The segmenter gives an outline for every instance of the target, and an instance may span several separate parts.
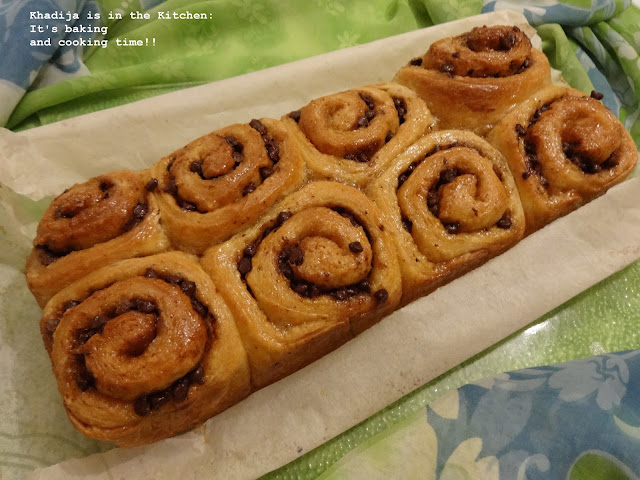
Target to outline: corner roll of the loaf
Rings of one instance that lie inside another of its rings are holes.
[[[33,249],[27,260],[25,272],[29,288],[42,308],[55,293],[64,287],[96,269],[119,260],[162,252],[170,248],[169,241],[160,223],[160,214],[157,202],[151,192],[157,187],[148,170],[135,172],[120,170],[95,177],[81,184],[74,185],[54,199],[45,212],[38,226]]]
[[[45,307],[41,322],[41,333],[51,359],[59,390],[71,421],[77,429],[92,438],[109,441],[126,447],[150,443],[190,429],[247,396],[250,391],[250,376],[246,353],[229,309],[195,258],[181,252],[169,252],[142,258],[124,260],[91,273],[60,291]]]
[[[638,159],[638,152],[632,137],[619,120],[597,99],[569,87],[552,86],[538,92],[528,100],[521,104],[498,124],[488,135],[487,139],[502,152],[509,163],[523,204],[527,224],[526,233],[529,234],[607,191],[611,187],[625,179],[635,166]],[[600,97],[595,91],[592,96]]]
[[[432,44],[426,53],[412,60],[395,74],[394,81],[413,89],[424,100],[435,117],[438,129],[466,129],[480,135],[486,134],[498,121],[518,104],[526,99],[539,89],[551,83],[550,67],[546,55],[531,45],[531,41],[522,30],[514,26],[475,27],[460,35],[439,40]]]

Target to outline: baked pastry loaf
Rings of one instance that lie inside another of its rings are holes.
[[[480,135],[484,135],[517,104],[525,100],[537,90],[551,83],[549,63],[545,55],[533,47],[527,35],[517,27],[510,26],[476,27],[460,36],[446,38],[433,43],[424,55],[413,60],[397,72],[394,81],[410,88],[423,98],[436,118],[438,129],[469,129]]]
[[[145,444],[190,429],[251,393],[301,368],[343,344],[402,305],[420,297],[511,247],[525,235],[602,193],[629,173],[638,159],[635,145],[619,121],[596,100],[564,87],[540,88],[549,82],[549,64],[517,27],[484,27],[440,42],[397,74],[398,82],[369,85],[319,98],[278,120],[265,118],[217,129],[158,161],[150,170],[113,172],[73,187],[53,201],[41,222],[26,271],[29,286],[44,310],[39,326],[70,420],[85,435],[127,446]],[[436,131],[428,105],[436,112],[439,127],[459,127]],[[467,128],[483,134],[496,122],[486,141]]]
[[[249,374],[247,357],[230,312],[208,276],[204,273],[195,259],[181,252],[170,252],[144,258],[125,260],[99,270],[68,286],[51,299],[44,310],[41,325],[44,342],[49,352],[60,392],[72,423],[82,432],[91,437],[129,446],[147,443],[190,429],[249,394]]]
[[[177,248],[195,254],[202,254],[206,248],[226,240],[255,222],[270,206],[301,186],[304,179],[304,164],[296,146],[291,140],[282,123],[273,119],[253,120],[248,124],[236,124],[217,130],[198,139],[159,161],[152,170],[159,183],[159,188],[155,191],[162,214],[163,222],[173,245]]]
[[[67,285],[96,269],[119,260],[162,252],[170,247],[168,239],[159,223],[159,211],[157,203],[151,192],[158,184],[150,179],[149,171],[135,172],[122,170],[98,176],[82,184],[76,184],[53,200],[45,212],[38,226],[33,249],[27,260],[25,272],[29,288],[42,308],[55,293]]]
[[[392,240],[379,210],[363,193],[354,188],[333,182],[314,182],[286,198],[265,216],[255,227],[208,251],[202,259],[203,266],[219,286],[233,313],[249,358],[254,388],[259,388],[295,371],[332,350],[394,310],[401,297],[401,278]]]
[[[632,171],[638,160],[638,152],[631,136],[617,118],[598,100],[567,87],[553,86],[538,92],[530,99],[520,105],[497,125],[487,137],[505,156],[515,179],[524,209],[527,223],[526,232],[528,234],[600,195],[612,186],[620,182]]]
[[[451,130],[434,132],[422,138],[396,159],[390,168],[368,188],[367,193],[386,215],[387,225],[396,243],[403,279],[403,304],[425,295],[441,284],[500,253],[520,240],[524,233],[525,221],[517,190],[506,161],[501,154],[483,139],[468,131]]]
[[[291,113],[282,119],[294,138],[299,143],[311,180],[333,180],[359,187],[364,187],[392,162],[395,157],[421,136],[431,130],[434,119],[423,101],[410,89],[394,83],[382,83],[341,92],[316,99],[300,110]]]

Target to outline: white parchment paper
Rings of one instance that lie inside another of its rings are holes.
[[[640,179],[631,179],[590,204],[530,236],[498,258],[394,314],[349,343],[306,368],[258,392],[189,433],[148,446],[125,450],[117,449],[38,470],[32,478],[62,479],[177,478],[237,479],[254,478],[287,463],[365,419],[402,396],[485,349],[640,257]],[[71,184],[118,168],[141,169],[200,135],[232,123],[268,116],[277,118],[319,96],[357,86],[388,80],[411,58],[422,54],[434,40],[466,31],[477,25],[515,24],[532,33],[523,16],[513,12],[497,12],[418,31],[216,83],[185,90],[19,133],[0,130],[0,183],[34,200],[59,193]],[[57,395],[52,373],[39,373],[44,400],[20,394],[28,373],[50,368],[43,348],[26,357],[33,347],[16,348],[0,337],[0,382],[6,378],[13,391],[0,394],[0,429],[0,447],[13,449],[28,435],[37,435],[38,427],[28,422],[15,426],[15,418],[24,419],[24,408],[31,408],[51,436],[57,427],[63,441],[79,443],[66,419],[60,417],[61,405],[50,406]],[[0,306],[20,328],[31,329],[25,344],[38,337],[38,311],[19,275],[27,250],[23,243],[34,233],[33,215],[6,209],[0,215],[11,255],[0,255]],[[15,194],[0,189],[0,206]],[[81,445],[72,456],[83,457]]]

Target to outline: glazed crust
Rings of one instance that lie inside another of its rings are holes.
[[[551,83],[549,64],[545,54],[532,47],[527,35],[516,27],[497,26],[475,28],[471,31],[461,35],[440,40],[434,43],[424,55],[398,71],[393,81],[413,89],[424,100],[437,120],[437,129],[461,129],[470,130],[479,135],[485,135],[495,124],[518,104],[530,97],[535,91]]]
[[[163,252],[170,248],[169,241],[160,224],[160,214],[157,202],[147,187],[150,177],[149,172],[118,171],[93,178],[82,184],[75,185],[53,200],[39,223],[33,249],[27,260],[25,270],[28,286],[42,308],[52,296],[64,287],[96,269],[122,259],[137,257]]]
[[[384,228],[382,216],[373,203],[357,189],[333,182],[314,182],[287,198],[255,227],[206,253],[202,260],[205,269],[219,285],[225,285],[223,293],[233,312],[249,356],[254,387],[258,388],[289,374],[339,346],[392,311],[400,300],[401,292],[400,272],[390,236]]]
[[[620,122],[601,102],[569,87],[552,86],[538,92],[501,121],[488,135],[488,140],[500,150],[508,161],[516,183],[524,209],[527,223],[526,233],[529,234],[596,197],[624,179],[637,164],[638,154],[633,139]]]
[[[524,231],[524,216],[514,181],[504,157],[483,139],[468,131],[451,130],[435,132],[422,138],[396,159],[395,164],[368,188],[367,193],[384,213],[398,252],[403,278],[403,304],[425,295],[440,285],[484,261],[502,252],[520,240]]]
[[[45,307],[41,323],[41,333],[50,356],[60,392],[71,421],[80,431],[93,438],[110,441],[122,446],[146,444],[190,429],[248,395],[250,390],[247,358],[229,309],[195,259],[181,252],[170,252],[138,259],[124,260],[90,274],[59,292]]]
[[[304,179],[303,160],[295,144],[280,121],[272,119],[253,120],[250,124],[235,124],[207,134],[159,161],[153,168],[153,175],[159,180],[159,187],[155,192],[165,226],[172,243],[176,248],[195,254],[201,254],[209,247],[226,240],[255,222],[269,207],[300,187]]]
[[[433,117],[423,101],[410,89],[394,83],[382,83],[341,92],[315,99],[299,111],[286,116],[282,119],[301,149],[310,180],[332,180],[362,188],[375,178],[406,148],[421,136],[429,132],[434,123]]]

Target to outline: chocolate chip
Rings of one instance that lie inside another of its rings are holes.
[[[443,73],[451,74],[455,71],[455,67],[454,66],[451,62],[446,61],[441,65],[439,70]]]
[[[389,131],[386,136],[385,139],[385,143],[388,143],[394,136],[393,132]]]
[[[148,207],[147,204],[142,203],[138,203],[133,209],[133,217],[137,220],[141,220],[146,215]]]
[[[443,224],[445,228],[449,234],[455,234],[459,233],[460,229],[460,224],[457,222],[453,222],[449,223],[445,223]]]
[[[196,313],[202,317],[206,317],[208,313],[208,308],[203,304],[195,298],[191,298],[191,303],[193,308]]]
[[[146,395],[139,396],[134,402],[134,410],[137,415],[142,416],[146,416],[150,414],[152,409],[149,401]]]
[[[175,196],[177,193],[177,188],[176,181],[175,177],[171,176],[168,183],[167,184],[164,189],[165,192],[171,195]]]
[[[101,333],[102,330],[104,326],[109,320],[110,318],[106,315],[97,315],[90,321],[88,327],[91,329],[96,330],[96,333]]]
[[[522,173],[522,178],[525,180],[529,178],[531,174],[529,171],[526,171]]]
[[[284,210],[279,213],[276,219],[276,223],[279,227],[281,225],[290,218],[291,218],[292,214],[289,210]]]
[[[526,135],[526,130],[522,125],[518,123],[515,127],[515,130],[518,135],[518,136],[522,137]]]
[[[346,289],[347,288],[340,288],[332,293],[332,295],[335,299],[339,301],[343,301],[349,298],[349,295]]]
[[[201,385],[204,384],[205,380],[204,367],[200,364],[195,370],[191,371],[188,375],[188,380],[192,383]]]
[[[54,334],[56,329],[60,322],[60,319],[52,318],[51,318],[46,321],[45,326],[45,330],[49,335],[53,335]]]
[[[129,299],[125,300],[122,300],[117,303],[113,313],[114,316],[119,316],[133,309],[135,305],[134,301]]]
[[[304,260],[304,253],[300,247],[296,245],[289,247],[287,254],[289,263],[298,266],[302,264]]]
[[[179,284],[182,279],[182,278],[176,275],[172,274],[167,274],[163,276],[163,280],[168,283],[172,285],[179,285]]]
[[[84,367],[78,374],[76,378],[76,384],[81,391],[86,391],[94,386],[95,386],[95,379],[91,373]]]
[[[360,98],[361,98],[366,105],[369,110],[374,110],[375,106],[375,103],[372,97],[364,93],[359,93]]]
[[[234,151],[232,154],[232,157],[234,161],[234,168],[240,165],[240,163],[244,160],[244,156],[243,153]]]
[[[453,52],[451,56],[453,57],[451,58],[458,58],[460,54],[460,52],[456,52],[458,51],[454,52]]]
[[[379,289],[381,290],[377,290],[374,294],[375,299],[380,303],[386,303],[389,297],[388,291],[385,289]]]
[[[291,118],[297,123],[299,122],[301,114],[301,110],[297,110],[289,113],[289,117]]]
[[[242,192],[242,196],[245,196],[255,191],[257,187],[255,186],[254,182],[250,182],[243,188]]]
[[[77,345],[82,345],[86,344],[89,340],[95,333],[96,332],[91,329],[82,329],[76,332],[76,341]]]
[[[252,257],[257,253],[258,245],[257,243],[252,243],[248,245],[247,246],[243,251],[243,255],[247,257]]]
[[[498,228],[505,229],[509,229],[512,225],[512,220],[508,213],[505,213],[497,223],[496,225]]]
[[[300,283],[292,286],[293,291],[299,295],[300,295],[304,297],[309,297],[311,296],[310,289],[309,285],[308,285],[304,283]]]
[[[358,119],[357,124],[356,123],[357,128],[364,128],[368,126],[369,124],[369,122],[367,118],[366,117],[362,117]]]
[[[195,282],[185,279],[183,279],[180,284],[181,289],[186,295],[191,297],[195,295],[197,287]]]
[[[376,116],[375,111],[371,110],[367,110],[365,113],[365,116],[368,121],[372,120]]]
[[[158,186],[159,181],[155,178],[151,178],[147,183],[145,186],[145,189],[150,192],[155,190]]]
[[[252,119],[249,123],[249,126],[260,133],[261,137],[267,134],[267,131],[264,125],[261,121],[256,119]]]
[[[344,159],[349,160],[355,161],[361,163],[366,163],[370,161],[370,159],[365,152],[361,151],[358,152],[350,153],[344,156]]]
[[[604,98],[604,94],[595,90],[592,90],[590,94],[591,98],[593,98],[597,100],[601,100]]]
[[[368,279],[364,279],[355,286],[362,292],[369,292],[370,290],[370,284]]]
[[[411,233],[413,225],[413,222],[412,222],[408,219],[405,217],[403,217],[402,220],[403,227],[410,233]]]
[[[225,140],[229,146],[231,146],[234,151],[240,154],[243,150],[243,146],[235,137],[231,136],[227,136],[226,135]]]
[[[156,304],[152,301],[143,299],[136,299],[136,310],[137,310],[143,313],[151,313],[155,312],[157,308]]]
[[[149,267],[149,268],[146,269],[144,275],[147,278],[158,278],[158,275],[156,271]]]
[[[349,247],[350,251],[354,253],[360,253],[363,251],[363,247],[361,243],[357,241],[349,243]]]
[[[238,264],[238,270],[242,277],[243,276],[244,276],[250,272],[252,268],[252,265],[251,258],[245,257],[243,257]]]
[[[278,162],[280,153],[279,148],[279,144],[273,138],[263,139],[268,157],[274,164]]]
[[[163,391],[155,392],[151,394],[147,397],[149,405],[151,410],[155,410],[159,408],[170,400],[171,396],[168,391],[164,390]]]
[[[73,308],[81,303],[80,301],[76,300],[70,300],[66,302],[65,302],[62,307],[63,312],[65,312],[70,309]]]
[[[183,401],[187,398],[190,384],[187,378],[183,377],[175,382],[170,388],[172,397],[174,401],[179,402]]]
[[[99,187],[102,192],[106,192],[107,190],[113,186],[113,184],[111,184],[103,180],[103,181],[100,182]]]
[[[273,168],[269,167],[261,167],[259,170],[259,171],[261,178],[263,181],[267,178],[271,176],[274,172]]]
[[[441,172],[439,179],[439,184],[442,185],[447,184],[453,181],[456,177],[460,176],[461,172],[456,168],[449,168],[451,169],[446,169]]]
[[[515,46],[517,40],[516,36],[512,33],[510,33],[505,37],[501,37],[499,42],[500,44],[500,49],[503,50],[509,50]]]
[[[410,60],[409,64],[415,66],[421,66],[423,61],[424,60],[420,57],[418,57]]]
[[[286,258],[282,258],[280,262],[279,260],[278,266],[280,271],[287,279],[291,280],[294,278],[294,274],[293,270],[291,266],[286,260]]]
[[[396,109],[398,116],[399,120],[399,124],[403,124],[405,120],[405,116],[407,112],[407,108],[405,100],[401,98],[397,97],[393,97],[394,106]]]

